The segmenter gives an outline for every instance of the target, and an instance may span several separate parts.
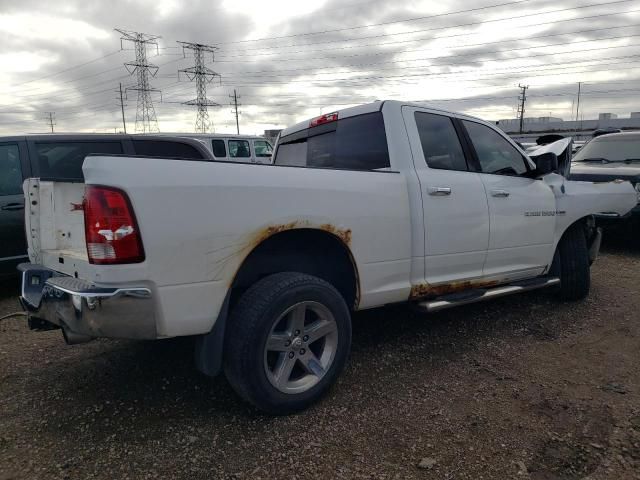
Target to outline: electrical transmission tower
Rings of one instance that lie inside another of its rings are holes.
[[[54,126],[56,125],[55,118],[55,112],[45,112],[45,119],[47,123],[48,126],[50,127],[51,133],[54,133]]]
[[[126,31],[121,29],[114,29],[122,34],[121,41],[121,49],[124,41],[129,41],[133,43],[136,56],[136,61],[124,63],[128,72],[132,75],[136,75],[137,83],[134,87],[126,87],[125,91],[133,90],[137,92],[137,104],[135,130],[137,132],[159,132],[156,115],[152,99],[152,93],[156,92],[160,93],[160,90],[151,88],[149,81],[149,75],[155,77],[159,67],[147,61],[147,49],[149,45],[155,45],[158,52],[158,45],[157,40],[161,37],[137,32]]]
[[[523,125],[525,109],[526,95],[526,90],[530,87],[527,85],[519,85],[517,86],[521,89],[521,93],[519,97],[518,113],[519,123],[519,133],[522,134],[523,132]]]
[[[183,72],[190,81],[195,81],[196,85],[196,99],[183,103],[187,105],[197,106],[197,115],[195,123],[195,131],[201,133],[207,133],[211,128],[211,122],[209,118],[208,109],[209,106],[217,107],[219,104],[207,98],[206,86],[216,78],[221,82],[221,76],[217,73],[205,66],[205,53],[210,53],[214,61],[214,53],[217,48],[212,46],[196,43],[177,41],[183,48],[183,54],[186,58],[186,51],[189,50],[193,51],[195,66],[177,71],[178,75]]]

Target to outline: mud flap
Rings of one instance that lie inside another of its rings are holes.
[[[208,334],[197,337],[194,352],[194,357],[196,368],[202,373],[211,377],[215,377],[221,373],[223,365],[224,342],[226,322],[228,317],[230,293],[228,293],[213,328]]]
[[[596,227],[595,232],[590,240],[590,243],[588,248],[589,260],[589,264],[592,265],[597,258],[600,249],[602,238],[602,227]]]

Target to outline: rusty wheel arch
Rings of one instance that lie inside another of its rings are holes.
[[[284,271],[294,271],[315,275],[334,285],[343,296],[349,308],[356,309],[359,303],[360,291],[358,268],[351,249],[352,233],[350,229],[340,228],[330,224],[311,225],[307,222],[293,222],[285,224],[268,226],[262,229],[253,236],[247,248],[248,252],[241,262],[231,283],[231,304],[233,306],[235,298],[255,282],[267,275]]]

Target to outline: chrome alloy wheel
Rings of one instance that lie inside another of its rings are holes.
[[[275,322],[271,329],[264,348],[264,367],[269,382],[280,392],[288,394],[298,394],[306,391],[314,386],[322,379],[333,363],[338,345],[338,328],[334,317],[330,310],[320,303],[312,301],[303,301],[288,308]]]

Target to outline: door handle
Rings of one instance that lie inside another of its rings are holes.
[[[508,191],[504,190],[493,190],[492,189],[491,194],[493,197],[507,197],[511,194]]]
[[[428,187],[428,194],[434,196],[446,196],[451,194],[451,188],[449,187]]]
[[[20,203],[9,203],[0,207],[0,210],[9,211],[14,211],[23,210],[24,208],[24,204]]]

